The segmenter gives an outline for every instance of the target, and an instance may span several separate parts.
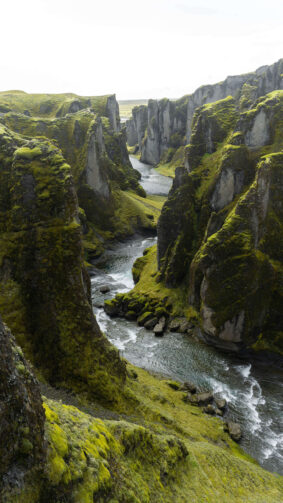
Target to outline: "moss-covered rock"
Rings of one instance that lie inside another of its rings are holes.
[[[221,347],[237,350],[247,347],[282,352],[281,320],[278,306],[281,301],[282,236],[281,215],[282,182],[281,177],[282,159],[283,91],[275,91],[257,100],[253,108],[240,114],[232,97],[202,107],[196,112],[191,142],[187,149],[186,168],[178,168],[172,188],[162,210],[158,225],[158,269],[150,280],[144,264],[134,291],[146,292],[154,300],[157,289],[172,305],[176,290],[185,297],[187,305],[200,313],[201,329],[208,342]]]
[[[137,146],[144,162],[155,165],[160,164],[164,171],[164,165],[170,162],[175,153],[187,143],[192,143],[191,138],[192,132],[196,125],[194,116],[197,109],[215,102],[232,96],[237,104],[237,109],[242,112],[251,109],[259,98],[271,92],[282,88],[283,58],[272,65],[258,68],[255,72],[234,76],[228,76],[224,81],[211,85],[204,85],[200,87],[193,93],[173,101],[166,99],[158,100],[149,100],[148,105],[135,107],[132,112],[132,117],[126,122],[129,145]],[[173,174],[169,166],[165,167],[167,173]],[[207,140],[211,133],[206,130]],[[215,136],[222,132],[218,129]],[[210,146],[213,147],[213,140]]]
[[[85,247],[86,260],[96,257],[103,252],[106,243],[116,238],[134,233],[136,230],[151,229],[153,225],[146,217],[146,209],[142,205],[137,213],[136,205],[131,198],[126,199],[130,210],[135,216],[128,226],[124,224],[129,216],[124,214],[120,207],[120,201],[124,200],[123,191],[132,191],[140,197],[145,197],[145,192],[139,183],[140,177],[139,172],[133,169],[128,156],[126,145],[125,131],[121,129],[118,106],[114,96],[95,98],[78,97],[74,100],[71,95],[32,95],[20,93],[0,93],[0,105],[11,104],[11,109],[1,114],[0,122],[15,132],[23,134],[30,138],[47,138],[56,144],[62,151],[65,158],[70,166],[81,208],[85,213],[86,219],[84,223]],[[37,154],[28,152],[30,156]],[[142,220],[138,217],[142,212]],[[29,113],[22,112],[27,109]]]
[[[16,337],[36,366],[40,367],[49,382],[61,382],[70,387],[112,400],[116,395],[116,386],[120,387],[125,377],[125,368],[117,353],[101,333],[92,312],[90,297],[89,279],[83,264],[82,236],[79,221],[77,199],[70,168],[59,149],[47,141],[26,140],[2,126],[0,130],[0,175],[1,179],[0,198],[0,228],[1,232],[0,247],[0,306],[4,321],[8,323]]]
[[[27,362],[20,347],[16,345],[15,340],[6,326],[0,321],[0,445],[0,495],[1,501],[16,501],[17,494],[34,480],[38,481],[39,477],[43,477],[43,470],[46,452],[46,447],[44,437],[44,415],[40,393],[39,386],[32,372],[31,366]]]

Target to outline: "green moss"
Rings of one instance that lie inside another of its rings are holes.
[[[31,148],[23,147],[16,150],[15,155],[16,158],[21,158],[31,160],[41,155],[42,153],[41,149],[38,147]]]

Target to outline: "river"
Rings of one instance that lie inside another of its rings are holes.
[[[233,354],[222,353],[215,349],[186,335],[175,333],[167,333],[161,338],[156,338],[153,334],[133,322],[118,318],[112,319],[108,317],[100,306],[105,299],[114,297],[116,293],[129,291],[134,285],[131,273],[133,263],[137,257],[141,256],[144,249],[156,243],[156,237],[147,238],[140,236],[135,237],[123,243],[117,244],[112,250],[108,250],[96,264],[97,268],[91,279],[94,310],[98,323],[109,339],[120,351],[121,355],[135,365],[153,371],[158,372],[177,380],[183,381],[191,380],[204,389],[212,389],[229,402],[229,417],[242,425],[243,436],[240,445],[266,469],[273,472],[283,473],[283,387],[282,372],[255,362],[251,363],[239,359]],[[141,184],[149,194],[168,194],[172,181],[159,174],[152,168],[141,163],[136,158],[131,158],[134,168],[139,170],[142,175]],[[100,285],[108,284],[111,289],[109,294],[104,295],[99,292]]]

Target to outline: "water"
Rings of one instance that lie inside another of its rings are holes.
[[[172,183],[172,179],[168,177],[162,175],[158,173],[155,169],[148,165],[140,162],[139,160],[132,156],[129,156],[133,167],[141,173],[142,177],[140,182],[142,186],[149,195],[167,195],[171,187]]]
[[[107,335],[109,339],[120,351],[124,357],[137,366],[161,373],[182,381],[191,380],[204,389],[212,389],[229,402],[229,417],[242,425],[243,435],[241,446],[250,454],[259,461],[264,468],[283,474],[283,385],[282,374],[278,370],[239,360],[235,355],[223,354],[215,349],[182,334],[174,333],[167,333],[161,338],[157,338],[150,332],[132,322],[120,318],[110,319],[99,306],[107,298],[112,298],[118,292],[127,292],[134,286],[131,273],[132,264],[137,257],[142,255],[143,249],[154,244],[157,238],[136,237],[125,243],[121,243],[103,257],[103,268],[99,269],[91,279],[94,311],[101,328]],[[99,287],[104,284],[108,284],[112,290],[106,296],[99,293]],[[153,173],[153,178],[157,182],[160,175]],[[135,168],[138,162],[135,158]],[[149,170],[149,184],[151,175]]]

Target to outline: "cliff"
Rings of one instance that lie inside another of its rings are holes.
[[[133,114],[133,118],[126,122],[129,146],[138,144],[142,162],[154,165],[167,161],[164,155],[168,149],[176,149],[189,143],[191,138],[193,117],[197,108],[205,104],[215,102],[230,96],[234,97],[241,111],[249,109],[258,98],[274,90],[283,89],[282,75],[283,71],[283,59],[272,65],[260,67],[255,72],[237,76],[229,76],[222,82],[212,85],[201,86],[193,94],[185,96],[177,101],[171,101],[167,99],[159,100],[149,100],[147,107],[137,107]]]
[[[279,306],[282,301],[282,239],[282,210],[280,202],[283,188],[282,171],[282,142],[283,92],[276,91],[259,99],[253,108],[239,115],[232,97],[200,108],[194,117],[191,143],[186,149],[186,169],[180,167],[158,224],[158,260],[161,277],[167,286],[173,287],[185,281],[188,289],[188,301],[200,314],[200,326],[206,340],[221,347],[238,350],[245,346],[282,352],[282,336],[281,329],[283,321]]]
[[[227,503],[244,501],[280,502],[282,493],[282,479],[263,470],[232,441],[219,418],[206,416],[200,408],[186,402],[186,394],[179,383],[157,378],[126,363],[100,331],[92,312],[89,279],[84,266],[81,221],[83,217],[78,205],[77,193],[82,175],[89,190],[95,191],[103,181],[104,172],[95,178],[92,168],[107,149],[107,133],[110,119],[97,118],[90,126],[85,121],[87,133],[86,150],[82,171],[74,156],[71,167],[65,160],[60,138],[66,133],[65,123],[72,124],[72,118],[61,118],[63,126],[57,140],[19,133],[0,123],[0,310],[3,320],[12,328],[17,344],[7,327],[0,320],[0,498],[3,503],[45,503],[49,502],[88,503],[95,501],[118,503],[201,502],[217,500]],[[242,136],[252,145],[265,137],[267,152],[259,167],[258,185],[254,190],[251,180],[254,175],[252,163],[248,197],[256,201],[264,191],[263,205],[258,212],[261,219],[271,218],[271,225],[274,230],[274,247],[265,242],[266,233],[256,234],[259,240],[263,237],[261,251],[275,268],[279,256],[274,254],[281,215],[276,207],[280,193],[280,154],[269,155],[271,137],[273,151],[282,142],[277,127],[281,115],[281,94],[266,97],[249,116],[242,116],[232,141],[241,148]],[[233,128],[236,118],[232,99],[216,106],[216,116],[222,118],[223,109],[232,117],[216,129],[217,133],[206,136],[204,125],[200,129],[202,142],[210,141],[216,151],[211,156],[218,154],[218,139],[223,137],[225,129]],[[132,196],[119,191],[120,208],[130,219],[133,203]],[[137,287],[154,254],[150,249],[136,268]],[[155,282],[156,274],[150,267],[149,275],[159,294],[165,311],[164,287]],[[180,189],[190,175],[180,171],[170,196]],[[208,109],[203,125],[213,120],[214,128],[219,122]],[[194,154],[201,157],[202,147],[195,152],[188,149],[188,165],[192,164]],[[110,140],[109,157],[122,151]],[[4,120],[13,124],[14,112],[6,112]],[[17,121],[27,116],[18,114],[12,129],[20,128]],[[260,232],[260,220],[250,232]],[[42,396],[34,372],[41,378]],[[246,214],[244,205],[239,214],[244,221]],[[80,129],[76,126],[77,145],[80,141]],[[33,364],[33,369],[25,358],[22,348]],[[110,191],[100,195],[110,201]],[[80,114],[86,119],[84,110],[73,113]]]
[[[81,97],[73,95],[31,95],[20,92],[0,93],[0,122],[11,130],[31,138],[47,138],[56,142],[70,166],[81,209],[80,215],[83,228],[85,249],[89,258],[100,254],[109,240],[119,237],[124,237],[136,231],[145,229],[151,231],[154,227],[152,220],[146,216],[146,208],[141,219],[135,204],[131,204],[131,218],[120,211],[120,200],[124,198],[124,191],[131,191],[139,196],[146,196],[139,182],[140,174],[132,168],[127,152],[125,133],[120,124],[118,106],[115,96],[95,97]]]
[[[25,350],[32,361],[43,373],[50,382],[63,383],[67,386],[109,400],[114,399],[125,376],[125,369],[116,352],[101,333],[92,312],[89,281],[83,262],[82,238],[77,199],[70,168],[58,148],[46,140],[28,140],[0,125],[0,175],[1,181],[0,194],[0,251],[0,310],[4,320],[11,328],[18,342]]]
[[[42,476],[46,452],[46,445],[44,437],[44,413],[38,384],[33,375],[31,367],[27,362],[20,347],[16,345],[15,340],[6,326],[0,321],[0,346],[1,350],[0,369],[0,476],[0,490],[1,502],[7,499],[18,490],[22,490],[34,480],[38,480],[39,476]]]
[[[191,142],[184,149],[184,167],[177,167],[172,189],[162,209],[157,228],[158,239],[157,248],[149,251],[134,264],[133,271],[136,286],[129,294],[119,295],[104,307],[112,315],[129,316],[151,329],[161,320],[163,328],[170,327],[176,317],[183,318],[183,330],[195,335],[209,343],[222,349],[242,352],[248,349],[282,354],[282,266],[283,262],[282,245],[282,164],[283,91],[272,91],[257,100],[252,107],[242,112],[238,100],[231,96],[221,100],[203,105],[196,110],[192,125]]]

